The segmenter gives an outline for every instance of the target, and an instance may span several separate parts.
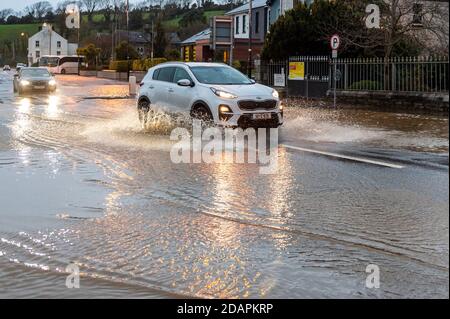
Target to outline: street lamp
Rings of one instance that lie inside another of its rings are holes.
[[[252,0],[250,0],[249,3],[249,28],[248,33],[249,33],[248,52],[248,67],[247,69],[248,77],[251,78],[251,74],[252,68],[251,63],[252,65]]]
[[[129,21],[129,0],[127,0],[126,3],[126,19],[127,37],[127,75],[127,79],[129,82],[130,72],[130,61],[129,50],[130,40]]]

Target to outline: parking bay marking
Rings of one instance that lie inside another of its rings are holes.
[[[387,167],[392,168],[401,169],[405,167],[400,165],[390,163],[372,160],[363,158],[348,156],[340,154],[333,153],[304,148],[285,144],[280,144],[286,148],[305,152],[322,155],[332,157],[343,159],[370,164]]]

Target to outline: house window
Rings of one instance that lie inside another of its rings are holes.
[[[235,21],[235,34],[239,34],[239,16],[236,16]]]
[[[61,48],[61,41],[57,41],[57,48]]]
[[[35,41],[35,47],[38,48],[40,47],[40,42],[39,41]]]
[[[255,33],[258,34],[259,32],[259,14],[258,10],[255,14]]]
[[[40,58],[40,51],[35,51],[35,54],[36,58]]]
[[[419,27],[423,25],[422,23],[423,9],[423,4],[419,3],[414,3],[413,6],[413,25],[417,27]]]
[[[61,51],[57,51],[57,54],[58,56],[61,55]]]
[[[245,34],[246,32],[246,20],[247,16],[245,15],[243,15],[242,18],[242,25],[243,23],[242,28],[242,33]]]

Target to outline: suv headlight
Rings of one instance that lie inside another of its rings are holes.
[[[277,99],[279,98],[279,94],[277,90],[273,90],[272,92],[272,96]]]
[[[47,83],[51,86],[55,86],[56,85],[56,81],[55,80],[51,80]]]
[[[20,85],[25,86],[29,85],[31,83],[27,80],[21,80],[20,83]]]
[[[224,91],[216,89],[212,87],[211,86],[211,91],[212,89],[213,93],[222,98],[227,99],[232,99],[237,98],[237,96],[231,93]]]

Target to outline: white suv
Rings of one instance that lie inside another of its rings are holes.
[[[196,118],[223,126],[238,127],[279,127],[283,122],[283,111],[277,91],[269,87],[257,84],[235,69],[224,64],[216,63],[192,63],[170,62],[161,64],[150,69],[140,84],[140,91],[138,99],[139,120],[146,122],[148,111],[159,108],[170,113],[186,113]]]

